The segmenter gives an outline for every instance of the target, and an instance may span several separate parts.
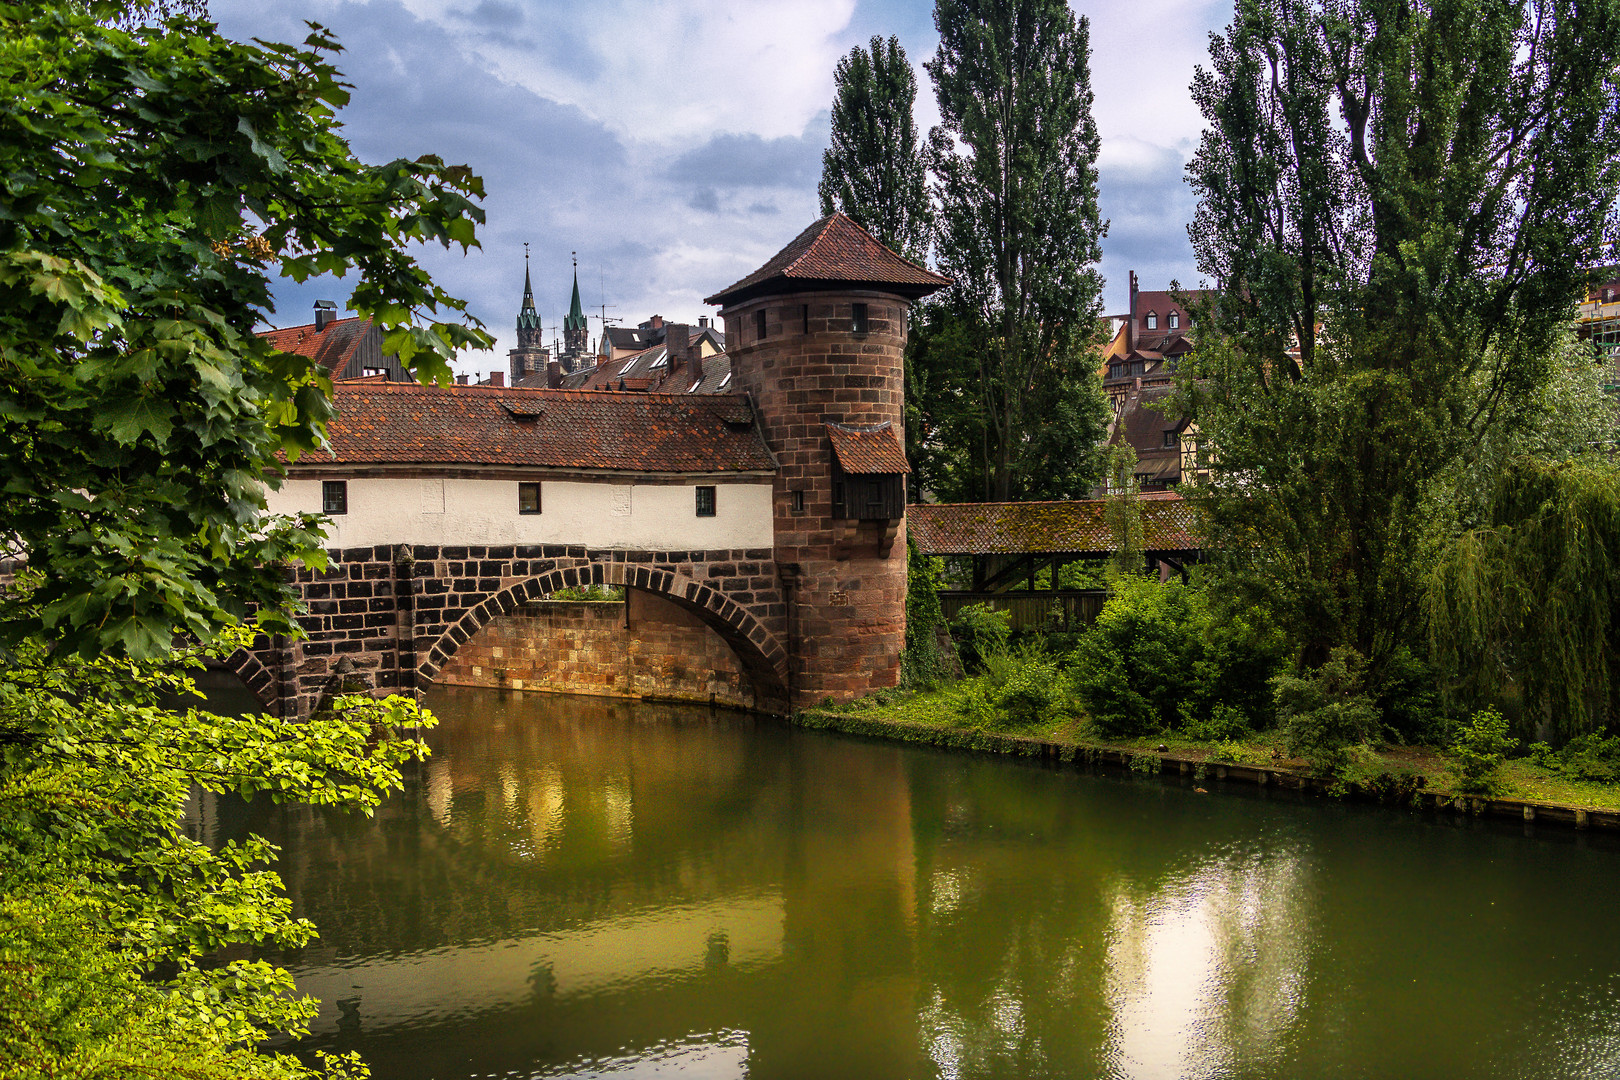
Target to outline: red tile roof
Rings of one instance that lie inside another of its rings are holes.
[[[258,336],[268,341],[276,351],[310,357],[330,373],[342,373],[372,325],[370,318],[353,317],[334,320],[318,331],[314,323],[261,332]]]
[[[774,471],[777,465],[759,433],[749,400],[740,394],[703,396],[538,390],[480,386],[428,387],[412,384],[341,384],[333,387],[337,415],[328,428],[331,449],[304,455],[298,464],[392,464],[534,466],[661,473]]]
[[[954,554],[1107,553],[1117,546],[1106,515],[1107,499],[1016,503],[948,504],[916,504],[907,508],[908,531],[922,553],[934,555]],[[1143,498],[1139,505],[1146,551],[1187,551],[1201,548],[1203,539],[1192,507],[1178,497]]]
[[[709,304],[727,305],[769,293],[842,284],[865,284],[915,299],[951,284],[950,279],[934,273],[888,249],[846,215],[837,212],[812,224],[758,270],[703,301]]]
[[[825,424],[839,464],[847,474],[890,474],[911,472],[905,455],[891,424],[887,423],[873,427],[856,427],[830,423]]]

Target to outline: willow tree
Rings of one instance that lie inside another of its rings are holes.
[[[1190,231],[1201,268],[1223,288],[1200,327],[1200,350],[1187,387],[1207,444],[1215,450],[1207,499],[1214,547],[1225,548],[1229,580],[1264,594],[1312,663],[1345,644],[1369,656],[1375,679],[1384,660],[1420,637],[1421,559],[1430,487],[1511,418],[1554,364],[1556,338],[1593,264],[1613,244],[1620,144],[1615,75],[1620,39],[1617,4],[1486,0],[1239,0],[1231,27],[1212,39],[1210,67],[1197,72],[1192,89],[1208,125],[1187,174],[1202,200]]]
[[[897,38],[872,37],[869,50],[856,47],[839,62],[835,74],[835,95],[831,110],[831,142],[824,154],[819,193],[822,213],[844,212],[890,248],[919,261],[927,256],[931,227],[931,210],[913,110],[917,87],[911,65]]]
[[[959,424],[951,439],[977,466],[968,472],[979,489],[958,494],[993,499],[1079,496],[1092,486],[1101,468],[1100,442],[1107,420],[1092,349],[1101,310],[1102,279],[1095,269],[1105,228],[1099,214],[1096,160],[1099,149],[1089,77],[1089,28],[1062,0],[938,0],[934,15],[941,42],[928,68],[943,120],[930,134],[925,160],[936,178],[938,268],[956,282],[941,301],[975,337],[966,364],[958,348],[933,372],[933,391]]]

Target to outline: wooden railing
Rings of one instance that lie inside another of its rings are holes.
[[[947,620],[954,619],[962,608],[982,602],[995,610],[1011,612],[1010,627],[1015,631],[1062,630],[1067,631],[1080,630],[1091,625],[1101,610],[1107,595],[1106,590],[1063,590],[984,592],[943,590],[939,593],[943,614]]]

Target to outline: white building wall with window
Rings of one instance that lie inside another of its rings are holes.
[[[539,513],[520,513],[519,480],[374,477],[343,480],[347,511],[330,516],[327,546],[343,548],[398,544],[451,545],[526,544],[563,544],[607,549],[650,550],[768,548],[773,546],[772,487],[769,480],[656,483],[562,480],[541,480]],[[322,513],[323,479],[294,479],[266,495],[272,513]],[[699,516],[699,486],[713,488],[713,516]]]

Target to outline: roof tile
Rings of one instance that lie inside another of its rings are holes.
[[[757,429],[751,404],[741,395],[679,395],[539,390],[475,386],[429,387],[412,384],[339,383],[333,388],[337,415],[329,425],[330,450],[306,454],[299,463],[537,466],[661,473],[775,471],[776,464]]]
[[[910,469],[903,450],[890,423],[886,422],[872,427],[859,427],[828,423],[826,427],[839,463],[845,472],[851,475],[909,473]]]
[[[725,289],[706,299],[704,303],[724,305],[795,286],[837,283],[877,285],[914,299],[950,285],[951,281],[891,251],[845,214],[835,213],[812,224],[759,269]]]
[[[937,555],[1053,553],[1058,554],[1103,554],[1116,547],[1106,513],[1107,499],[1015,503],[945,504],[917,504],[907,508],[908,531],[923,554]],[[1189,551],[1202,547],[1202,536],[1192,507],[1178,497],[1144,498],[1138,503],[1143,527],[1143,547],[1150,551]]]

